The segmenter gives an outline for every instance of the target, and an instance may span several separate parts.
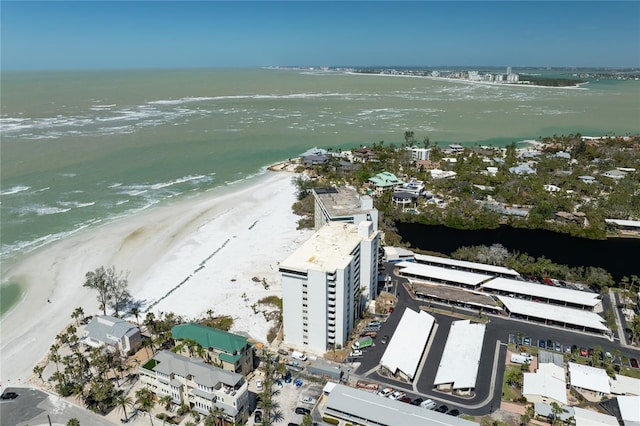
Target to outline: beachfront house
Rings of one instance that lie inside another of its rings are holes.
[[[404,182],[392,173],[386,171],[377,174],[368,179],[373,184],[376,194],[382,194],[384,191],[392,189],[399,185],[402,185]]]
[[[171,331],[172,335],[181,354],[188,356],[196,355],[225,370],[240,374],[247,375],[253,370],[254,356],[253,346],[245,337],[196,323],[188,323],[174,326]],[[198,347],[204,349],[199,351]]]
[[[91,347],[105,347],[107,350],[118,353],[122,356],[126,356],[137,351],[140,345],[142,339],[141,337],[140,328],[136,325],[121,319],[106,315],[104,316],[96,316],[87,324],[84,330],[84,335],[81,342]]]
[[[224,419],[225,423],[238,424],[244,424],[248,421],[249,403],[248,385],[242,375],[207,364],[201,358],[189,358],[163,349],[138,369],[141,384],[149,389],[159,398],[170,395],[172,404],[179,406],[186,405],[204,415],[208,415],[211,411],[220,413],[219,416]]]

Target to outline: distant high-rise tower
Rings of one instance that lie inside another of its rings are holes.
[[[507,75],[508,75],[512,74],[512,70],[511,66],[508,66],[507,69]]]

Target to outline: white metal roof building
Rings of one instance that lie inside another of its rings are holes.
[[[595,392],[598,396],[607,395],[611,393],[609,381],[609,377],[604,369],[596,368],[580,364],[568,362],[569,369],[570,383],[572,387]]]
[[[415,259],[415,254],[410,250],[400,247],[387,246],[383,247],[384,253],[383,261],[395,263],[402,261],[411,261]]]
[[[433,266],[411,262],[400,262],[396,264],[399,269],[399,275],[412,279],[411,278],[425,282],[458,286],[474,289],[484,282],[494,277],[487,275]]]
[[[596,293],[575,290],[533,283],[517,280],[502,278],[496,278],[482,284],[482,289],[493,293],[515,297],[515,295],[520,295],[524,296],[529,300],[534,300],[552,304],[578,308],[592,310],[601,303],[600,295]]]
[[[407,308],[404,312],[402,317],[381,359],[380,364],[394,374],[400,374],[412,381],[413,380],[433,327],[435,323],[435,318],[431,315],[424,311],[416,312]]]
[[[640,407],[640,396],[619,396],[615,399],[617,399],[619,409],[624,426],[640,426],[640,410],[637,408]]]
[[[477,375],[486,326],[482,324],[471,323],[468,319],[452,322],[447,341],[443,351],[442,356],[434,382],[438,389],[445,390],[449,389],[462,394],[470,393],[475,388]]]
[[[324,409],[324,413],[344,420],[349,423],[355,423],[370,426],[421,425],[444,426],[467,426],[478,425],[478,423],[415,406],[386,398],[364,391],[338,384],[331,390]]]
[[[637,396],[640,395],[640,380],[632,377],[616,374],[615,379],[609,379],[610,386],[612,394],[619,395],[633,395]]]
[[[549,325],[555,325],[578,330],[602,334],[606,334],[610,332],[604,323],[605,321],[602,317],[595,313],[589,311],[558,306],[535,302],[504,296],[498,296],[498,298],[503,304],[505,309],[511,317],[525,319],[542,323]]]
[[[490,274],[494,276],[509,277],[515,277],[521,275],[516,271],[510,268],[480,263],[472,262],[421,254],[415,254],[415,259],[417,263],[429,265],[433,266],[437,266],[469,272],[485,274]]]
[[[566,384],[564,369],[553,364],[546,363],[540,365],[536,373],[524,373],[522,395],[526,397],[528,402],[550,403],[555,402],[561,405],[567,405]]]
[[[573,407],[575,424],[577,426],[618,426],[619,424],[616,417],[609,415],[603,414],[598,412],[577,407]]]

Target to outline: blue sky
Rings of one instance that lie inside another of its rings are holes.
[[[434,66],[455,65],[615,67],[640,67],[640,2],[483,2],[269,2],[13,2],[2,0],[1,5],[1,68],[5,70],[50,69],[284,66],[288,65],[369,66],[379,65]]]

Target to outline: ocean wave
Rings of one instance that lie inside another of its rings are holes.
[[[3,191],[0,191],[0,196],[10,195],[25,191],[32,188],[28,186],[18,185]]]
[[[68,202],[59,202],[60,205],[66,207],[79,208],[91,206],[97,204],[94,202],[84,202],[70,201]]]
[[[159,189],[171,186],[182,183],[194,181],[205,180],[211,180],[207,176],[203,175],[199,175],[195,176],[186,176],[170,181],[157,183],[150,186],[151,189]]]
[[[56,214],[63,213],[67,212],[71,210],[71,208],[65,208],[53,206],[48,206],[37,205],[33,206],[27,206],[21,209],[19,216],[25,216],[34,213],[39,216],[43,216]]]

